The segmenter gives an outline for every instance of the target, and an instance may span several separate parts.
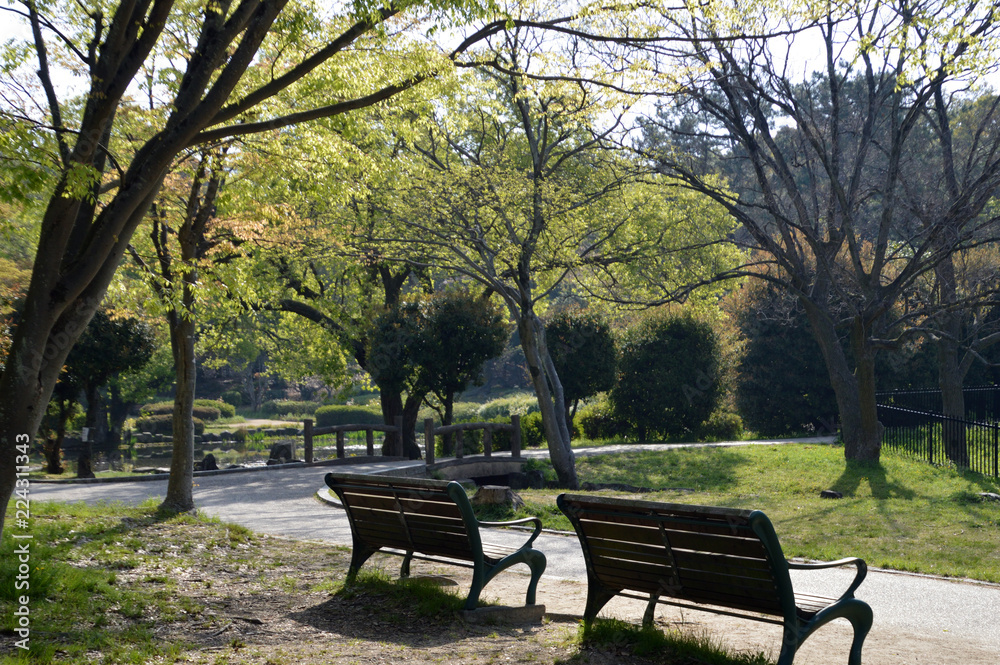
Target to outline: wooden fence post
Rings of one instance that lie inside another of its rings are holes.
[[[511,456],[515,459],[519,459],[521,455],[521,434],[520,415],[512,415],[511,417],[512,429],[510,438],[511,440]]]
[[[492,427],[486,426],[483,431],[483,440],[484,456],[487,458],[491,458],[492,454]]]
[[[403,416],[396,416],[394,419],[394,423],[397,429],[398,434],[395,449],[395,456],[404,456],[404,445],[403,438],[404,434],[403,427]]]
[[[424,434],[425,444],[425,460],[427,465],[434,465],[435,456],[434,419],[428,418],[424,421],[425,430]]]
[[[370,427],[365,430],[366,436],[366,447],[368,456],[374,456],[374,430]]]
[[[303,422],[304,450],[305,462],[309,464],[313,463],[313,419],[305,419]]]
[[[345,458],[345,432],[342,430],[336,430],[336,444],[337,458],[341,459]]]

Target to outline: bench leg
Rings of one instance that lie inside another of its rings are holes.
[[[861,665],[861,654],[864,641],[872,625],[873,619],[873,615],[869,605],[865,605],[856,609],[852,616],[848,617],[854,629],[854,636],[849,656],[849,665]]]
[[[793,660],[796,652],[801,643],[797,630],[786,625],[783,631],[783,639],[777,665],[792,665]]]
[[[584,616],[585,623],[589,624],[593,622],[599,612],[621,589],[615,590],[607,589],[597,583],[593,580],[588,580],[588,593]]]
[[[651,593],[646,609],[644,613],[642,623],[643,627],[648,627],[653,625],[656,607],[659,597],[656,593]]]
[[[532,605],[536,604],[536,591],[539,580],[546,567],[546,557],[540,552],[532,551],[526,562],[531,571],[531,576],[526,595],[526,605]]]
[[[352,552],[352,557],[347,577],[352,580],[360,570],[362,565],[379,549],[362,546],[355,542]]]
[[[413,551],[408,551],[403,558],[400,569],[400,578],[408,578],[410,575],[410,563],[413,555]]]

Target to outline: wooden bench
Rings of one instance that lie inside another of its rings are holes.
[[[827,563],[803,564],[786,561],[770,520],[761,511],[754,511],[562,494],[557,499],[558,506],[572,521],[584,553],[588,577],[588,594],[584,618],[589,624],[608,601],[618,594],[648,601],[643,623],[651,624],[657,603],[709,611],[781,625],[785,627],[778,665],[790,665],[799,646],[816,629],[837,617],[847,618],[855,629],[849,656],[850,665],[860,665],[862,645],[872,623],[872,608],[852,595],[868,573],[863,559],[849,558]],[[839,598],[794,594],[788,569],[813,570],[848,564],[858,567],[854,581]],[[637,596],[623,591],[640,592]]]
[[[417,558],[473,568],[473,580],[465,605],[466,610],[476,609],[482,588],[499,572],[518,563],[526,563],[532,572],[525,599],[527,605],[534,605],[537,583],[546,565],[545,554],[531,547],[541,530],[541,521],[536,517],[504,522],[486,522],[477,520],[465,489],[457,482],[339,473],[328,473],[325,478],[326,484],[336,493],[347,512],[353,537],[353,553],[348,576],[353,577],[369,557],[381,550],[402,555],[401,577],[409,576],[410,559]],[[536,526],[527,541],[517,549],[482,543],[479,528],[532,523]]]

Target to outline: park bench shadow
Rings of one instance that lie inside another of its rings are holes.
[[[392,643],[404,646],[423,647],[439,646],[459,642],[466,636],[509,631],[521,635],[527,626],[503,625],[474,625],[466,623],[459,617],[465,598],[446,589],[455,587],[444,587],[420,578],[405,581],[393,580],[380,576],[368,576],[352,583],[348,582],[325,602],[288,614],[288,618],[321,631],[332,633],[348,638]]]

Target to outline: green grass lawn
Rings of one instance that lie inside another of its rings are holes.
[[[672,450],[577,458],[579,482],[620,483],[662,490],[633,496],[647,500],[760,509],[772,519],[786,556],[826,560],[859,555],[871,566],[1000,582],[1000,503],[980,500],[979,492],[1000,493],[1000,481],[977,474],[931,465],[884,452],[880,465],[847,464],[841,446],[793,444],[770,446]],[[516,516],[539,515],[548,528],[571,530],[569,522],[555,507],[556,490],[524,490],[519,492],[528,506]],[[842,492],[843,499],[821,499],[819,493],[826,488]],[[513,514],[492,514],[493,518],[508,519]]]

